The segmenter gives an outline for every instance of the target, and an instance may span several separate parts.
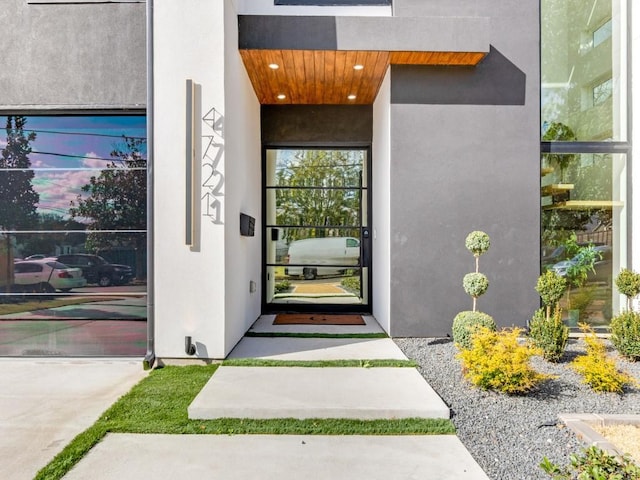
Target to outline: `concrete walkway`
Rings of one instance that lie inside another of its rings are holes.
[[[286,480],[309,479],[354,480],[465,479],[484,480],[488,478],[455,435],[421,436],[356,436],[272,435],[152,435],[110,434],[87,455],[65,478],[70,479],[139,479],[218,478],[228,480]],[[189,418],[249,417],[254,418],[410,418],[449,418],[449,409],[414,368],[288,367],[240,367],[224,366],[219,368],[189,408]],[[260,358],[280,360],[318,360],[353,359],[362,360],[406,358],[391,339],[245,337],[228,356],[234,358]],[[263,316],[249,332],[295,332],[345,333],[345,327],[272,326],[273,316]],[[372,318],[368,318],[365,327],[347,327],[351,333],[382,331]]]
[[[125,359],[64,359],[2,358],[0,362],[0,449],[1,469],[0,478],[15,480],[29,480],[71,441],[77,435],[93,424],[105,410],[146,375],[142,368],[141,360]]]

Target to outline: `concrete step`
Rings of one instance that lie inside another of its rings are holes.
[[[258,358],[274,360],[302,360],[307,361],[320,360],[387,359],[406,360],[406,357],[397,345],[390,338],[303,338],[281,337],[244,337],[236,346],[227,358]]]
[[[321,480],[404,480],[427,479],[450,480],[489,480],[458,438],[452,435],[398,436],[222,435],[172,435],[110,434],[93,448],[74,469],[65,476],[65,480],[83,480],[89,478],[93,480],[137,480],[150,477],[156,480],[170,480],[188,478],[212,478],[230,480],[296,480],[300,479]]]
[[[188,408],[189,419],[240,418],[339,418],[362,419],[432,418],[450,418],[449,408],[414,368],[290,367],[237,367],[221,366]]]

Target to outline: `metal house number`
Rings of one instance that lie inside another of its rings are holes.
[[[224,176],[222,172],[218,171],[218,166],[224,151],[223,128],[223,116],[213,108],[203,117],[203,138],[208,142],[203,154],[202,175],[203,180],[202,187],[203,194],[201,199],[206,203],[203,212],[203,216],[209,217],[214,224],[222,224],[222,197],[225,195],[222,189],[224,185]],[[205,129],[208,133],[204,133]]]

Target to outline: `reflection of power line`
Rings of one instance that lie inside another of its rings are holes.
[[[29,129],[28,132],[42,133],[49,134],[69,135],[84,136],[91,136],[113,138],[117,138],[121,139],[125,137],[133,139],[146,140],[146,136],[134,136],[123,134],[118,135],[112,134],[91,133],[83,132],[69,132],[65,131],[45,130],[41,130]]]
[[[119,157],[106,158],[102,157],[98,157],[83,155],[77,155],[60,153],[52,152],[47,152],[31,150],[33,154],[46,155],[56,156],[63,157],[84,159],[93,160],[99,160],[112,162],[125,161],[130,161]],[[142,158],[135,160],[129,160],[132,161],[138,161],[136,160],[142,161],[147,159]]]

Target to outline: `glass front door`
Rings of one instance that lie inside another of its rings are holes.
[[[266,311],[369,311],[370,260],[369,203],[369,151],[364,149],[274,149],[265,150],[264,186],[265,198],[265,277],[264,300]]]

